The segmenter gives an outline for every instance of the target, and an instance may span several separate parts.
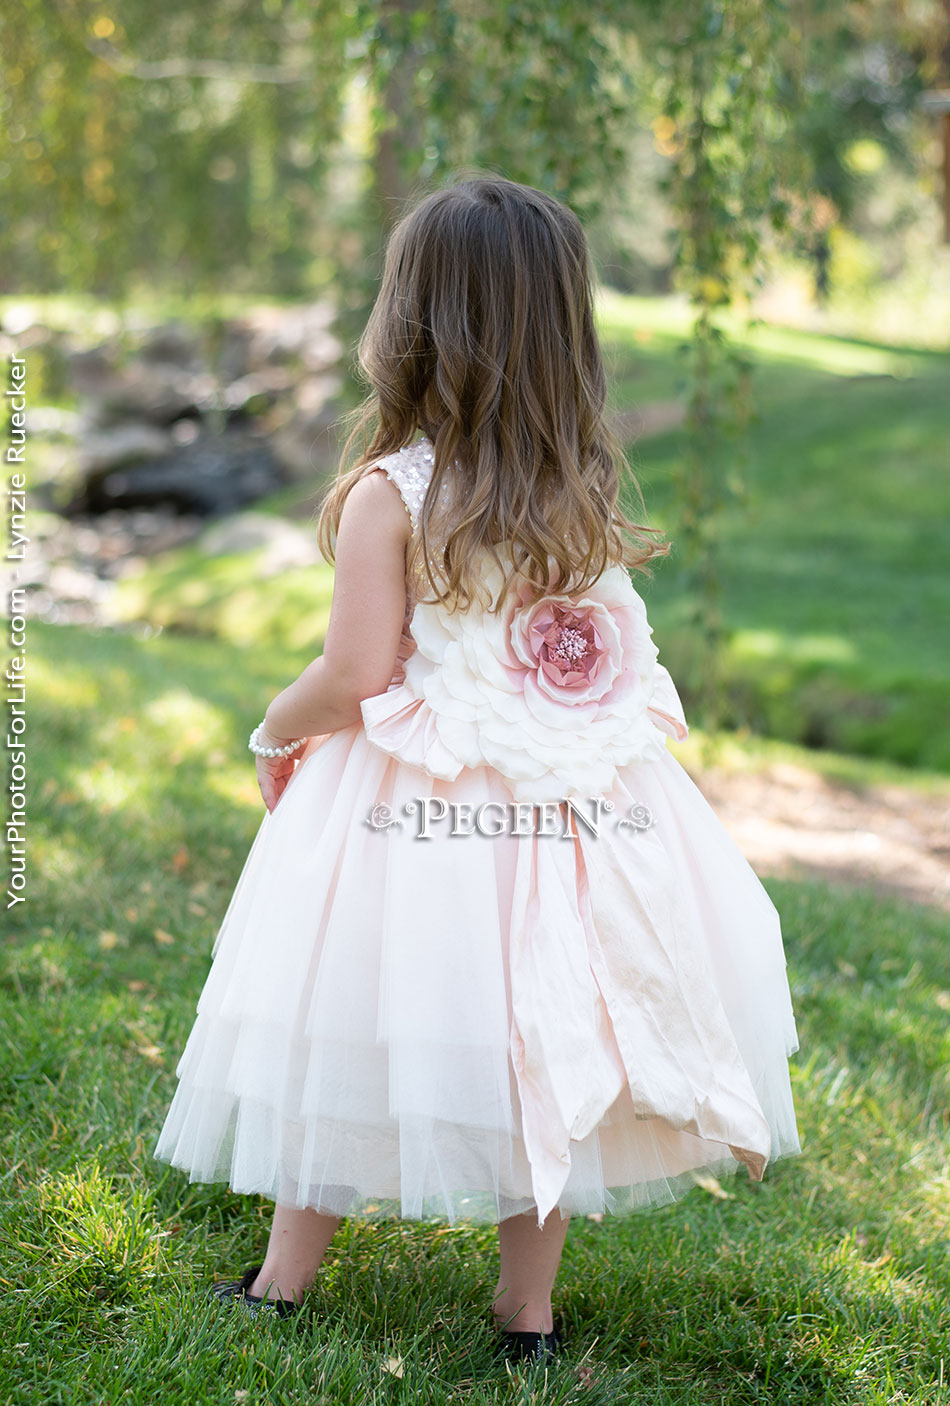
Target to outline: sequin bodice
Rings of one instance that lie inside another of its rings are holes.
[[[423,436],[420,440],[379,460],[376,466],[383,469],[399,489],[414,529],[417,528],[433,468],[434,450],[431,441]],[[448,498],[448,481],[443,484],[443,502]]]
[[[424,436],[416,442],[378,460],[374,466],[382,469],[398,488],[411,521],[414,533],[418,528],[420,517],[433,470],[434,452],[432,442]],[[407,586],[406,630],[422,587],[421,582],[408,579]],[[450,484],[447,477],[443,482],[440,498],[443,506],[447,504],[451,491]]]

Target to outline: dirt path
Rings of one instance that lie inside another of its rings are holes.
[[[754,773],[686,767],[753,868],[762,876],[811,877],[856,884],[950,911],[950,786],[930,796],[898,785],[872,785],[858,790],[799,766],[779,762]]]

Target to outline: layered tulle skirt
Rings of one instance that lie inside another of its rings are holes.
[[[688,774],[669,751],[621,770],[606,803],[516,808],[503,776],[486,765],[445,781],[387,754],[357,725],[310,741],[275,810],[264,815],[222,923],[155,1155],[201,1182],[226,1181],[233,1190],[338,1215],[494,1222],[519,1212],[620,1213],[676,1199],[705,1175],[721,1176],[744,1164],[752,1178],[799,1147],[787,1060],[798,1047],[778,914],[760,882]]]

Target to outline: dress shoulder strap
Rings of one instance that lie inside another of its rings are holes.
[[[428,439],[424,438],[378,460],[374,467],[382,469],[398,488],[412,523],[414,530],[417,526],[431,477],[433,464],[433,447]]]

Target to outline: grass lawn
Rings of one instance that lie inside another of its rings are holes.
[[[575,1220],[568,1236],[556,1300],[570,1342],[559,1366],[510,1379],[491,1366],[490,1298],[496,1271],[493,1227],[344,1222],[310,1298],[314,1314],[303,1323],[250,1321],[204,1301],[205,1285],[254,1261],[265,1243],[270,1203],[197,1184],[150,1158],[218,927],[263,814],[245,737],[287,677],[287,658],[278,648],[243,650],[225,641],[118,634],[31,624],[31,734],[44,740],[31,770],[29,899],[0,951],[0,1075],[3,1155],[0,1212],[0,1401],[20,1403],[302,1403],[410,1402],[687,1403],[850,1403],[950,1403],[950,1182],[947,1167],[950,1096],[948,916],[828,884],[766,882],[782,917],[802,1049],[791,1064],[804,1156],[774,1166],[760,1185],[741,1174],[722,1187],[696,1188],[679,1204],[627,1219]]]
[[[950,603],[950,355],[766,327],[734,331],[754,359],[758,419],[749,436],[744,499],[729,502],[722,519],[723,615],[729,634],[724,660],[730,710],[726,725],[814,747],[950,770],[950,654],[939,646]],[[322,646],[333,586],[329,566],[293,569],[261,582],[255,553],[209,559],[193,544],[162,557],[119,585],[119,606],[125,619],[219,636],[245,646],[268,642],[299,653],[299,668]],[[674,471],[682,449],[681,431],[674,430],[630,446],[630,458],[642,486],[650,521],[673,539],[672,555],[634,582],[647,603],[661,659],[671,669],[691,720],[701,719],[704,693],[683,628],[688,603],[678,550]],[[605,292],[598,301],[598,320],[610,371],[611,409],[629,411],[678,395],[686,315],[673,299],[636,299]],[[320,485],[308,482],[295,495],[312,507]],[[291,506],[286,491],[273,503]]]
[[[724,619],[731,635],[724,662],[736,727],[808,744],[946,769],[950,766],[950,737],[942,721],[950,712],[950,657],[940,644],[950,600],[950,356],[765,327],[746,332],[733,330],[753,361],[757,419],[750,432],[748,464],[738,466],[747,492],[724,510],[721,538]],[[600,300],[600,328],[612,369],[612,405],[632,410],[676,391],[684,317],[671,300],[639,300],[610,294]],[[676,542],[677,513],[672,484],[682,439],[676,431],[634,445],[631,456],[652,520],[674,540],[671,558],[656,565],[654,581],[640,585],[662,654],[689,706],[701,705],[702,681],[691,676],[680,628],[685,606]]]

